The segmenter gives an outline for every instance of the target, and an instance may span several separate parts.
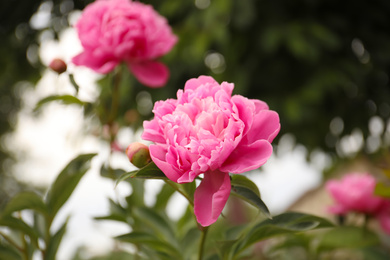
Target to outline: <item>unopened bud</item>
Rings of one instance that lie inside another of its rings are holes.
[[[130,162],[135,166],[139,168],[141,168],[148,164],[151,160],[151,159],[148,146],[144,144],[136,142],[129,145],[126,149],[126,153],[128,157]]]
[[[67,65],[62,59],[56,58],[52,60],[49,66],[51,69],[59,74],[60,74],[66,71],[67,69]]]

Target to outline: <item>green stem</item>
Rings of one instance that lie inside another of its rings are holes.
[[[202,233],[200,242],[199,253],[198,260],[202,260],[204,251],[204,247],[207,234],[208,230],[208,227],[204,227],[202,230]]]
[[[115,74],[113,80],[112,99],[110,114],[108,118],[108,125],[109,123],[110,127],[115,120],[118,112],[119,107],[120,95],[120,85],[122,77],[122,71],[121,67],[118,67],[118,71]]]

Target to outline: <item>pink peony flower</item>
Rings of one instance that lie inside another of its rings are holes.
[[[335,201],[335,205],[330,207],[329,211],[334,214],[345,214],[352,211],[372,215],[376,215],[380,213],[387,202],[384,198],[374,195],[374,191],[376,184],[376,182],[373,176],[367,173],[363,174],[355,173],[345,175],[340,181],[331,180],[326,183],[326,188]]]
[[[153,110],[155,115],[153,120],[144,122],[144,130],[142,138],[154,142],[150,147],[151,158],[170,180],[179,183],[186,183],[191,182],[201,174],[205,174],[194,195],[194,211],[198,222],[203,226],[208,226],[215,222],[221,213],[229,196],[231,188],[229,173],[241,173],[258,168],[265,163],[273,151],[271,143],[280,130],[279,115],[275,112],[269,110],[267,104],[259,100],[251,100],[239,95],[232,96],[234,85],[226,82],[219,84],[211,77],[201,76],[187,81],[184,90],[177,91],[177,99],[156,102]]]
[[[151,6],[129,0],[99,0],[86,7],[81,17],[75,26],[77,30],[84,51],[73,58],[73,63],[91,68],[97,72],[105,74],[111,71],[122,61],[126,62],[128,67],[139,81],[145,85],[152,87],[159,87],[165,84],[169,76],[169,71],[165,65],[155,59],[169,52],[176,42],[177,38],[172,32],[165,18],[159,15]]]

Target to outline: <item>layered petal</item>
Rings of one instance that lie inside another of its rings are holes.
[[[108,55],[96,55],[91,52],[85,51],[72,58],[72,62],[76,65],[81,66],[85,66],[90,68],[98,73],[104,74],[108,73],[114,69],[119,63],[119,61]]]
[[[162,147],[163,146],[155,145],[150,145],[150,155],[153,161],[162,172],[171,180],[175,182],[179,179],[181,175],[179,171],[171,164],[166,161],[166,158],[167,150]]]
[[[204,226],[208,226],[214,223],[218,218],[227,202],[228,198],[230,194],[231,186],[229,174],[223,172],[217,171],[212,172],[206,172],[202,181],[195,191],[194,198],[194,212],[196,216],[198,223]]]
[[[257,140],[262,139],[266,140],[271,143],[280,130],[280,125],[279,118],[278,114],[274,111],[268,110],[261,110],[260,112],[254,115],[252,125],[250,129],[247,133],[245,137],[245,142],[249,144]]]
[[[241,173],[259,168],[262,165],[268,160],[271,155],[273,150],[272,145],[268,141],[264,140],[259,140],[255,142],[247,145],[239,145],[230,155],[225,161],[219,169],[224,172],[237,173]]]
[[[86,66],[100,73],[108,73],[121,62],[131,63],[134,67],[135,76],[144,84],[151,87],[159,87],[165,84],[169,75],[166,67],[159,63],[153,61],[170,51],[177,41],[177,37],[173,33],[165,17],[158,14],[151,5],[147,5],[139,2],[126,0],[112,0],[108,1],[96,1],[88,5],[84,10],[80,18],[75,25],[81,44],[85,51],[80,55],[75,57],[74,62],[77,65]]]
[[[136,78],[143,84],[150,87],[155,88],[161,87],[165,85],[169,77],[169,71],[167,67],[163,63],[155,61],[146,61],[142,62],[134,62],[136,63],[129,62],[128,64],[129,68],[133,73]]]

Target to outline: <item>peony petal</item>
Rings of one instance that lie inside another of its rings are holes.
[[[232,97],[232,101],[233,101],[238,111],[239,119],[242,120],[245,125],[245,129],[244,130],[243,135],[246,135],[247,133],[251,128],[254,118],[255,106],[254,102],[244,97],[239,95],[236,95]]]
[[[97,73],[106,74],[113,70],[119,63],[120,62],[116,60],[104,55],[98,55],[98,56],[88,52],[84,51],[78,55],[74,57],[73,57],[72,61],[75,65],[88,67],[97,72]]]
[[[143,123],[144,131],[141,136],[142,139],[144,140],[151,141],[157,143],[162,143],[162,144],[166,143],[166,139],[164,137],[162,133],[159,125],[157,120],[154,119],[150,121],[144,121]]]
[[[202,181],[195,191],[194,198],[194,212],[196,216],[198,223],[204,226],[208,226],[216,222],[224,207],[230,194],[231,187],[229,174],[218,171],[212,172],[206,172]]]
[[[239,144],[236,148],[225,161],[219,169],[224,172],[237,173],[241,173],[259,168],[262,165],[268,160],[271,155],[273,150],[272,145],[268,141],[264,140],[259,140],[251,144],[245,145]]]
[[[253,123],[250,129],[245,137],[247,143],[249,144],[257,140],[262,139],[266,140],[271,143],[280,130],[280,125],[279,118],[278,114],[274,111],[268,110],[262,110],[257,114],[253,117]]]
[[[129,68],[137,79],[139,81],[143,84],[149,87],[156,88],[161,87],[165,85],[169,77],[169,71],[167,67],[163,63],[155,61],[143,61],[145,62],[128,63]]]
[[[193,78],[186,81],[184,89],[185,90],[193,89],[194,90],[201,86],[205,84],[218,84],[216,80],[210,76],[199,76],[198,78]]]
[[[178,177],[179,179],[181,175],[170,163],[166,162],[165,155],[166,157],[167,151],[167,150],[163,148],[159,145],[150,145],[149,150],[150,148],[150,154],[153,161],[160,170],[171,180],[177,183]]]
[[[262,110],[268,110],[269,108],[267,104],[263,101],[255,99],[251,99],[249,100],[253,101],[256,108],[255,111],[257,113],[261,111]]]

